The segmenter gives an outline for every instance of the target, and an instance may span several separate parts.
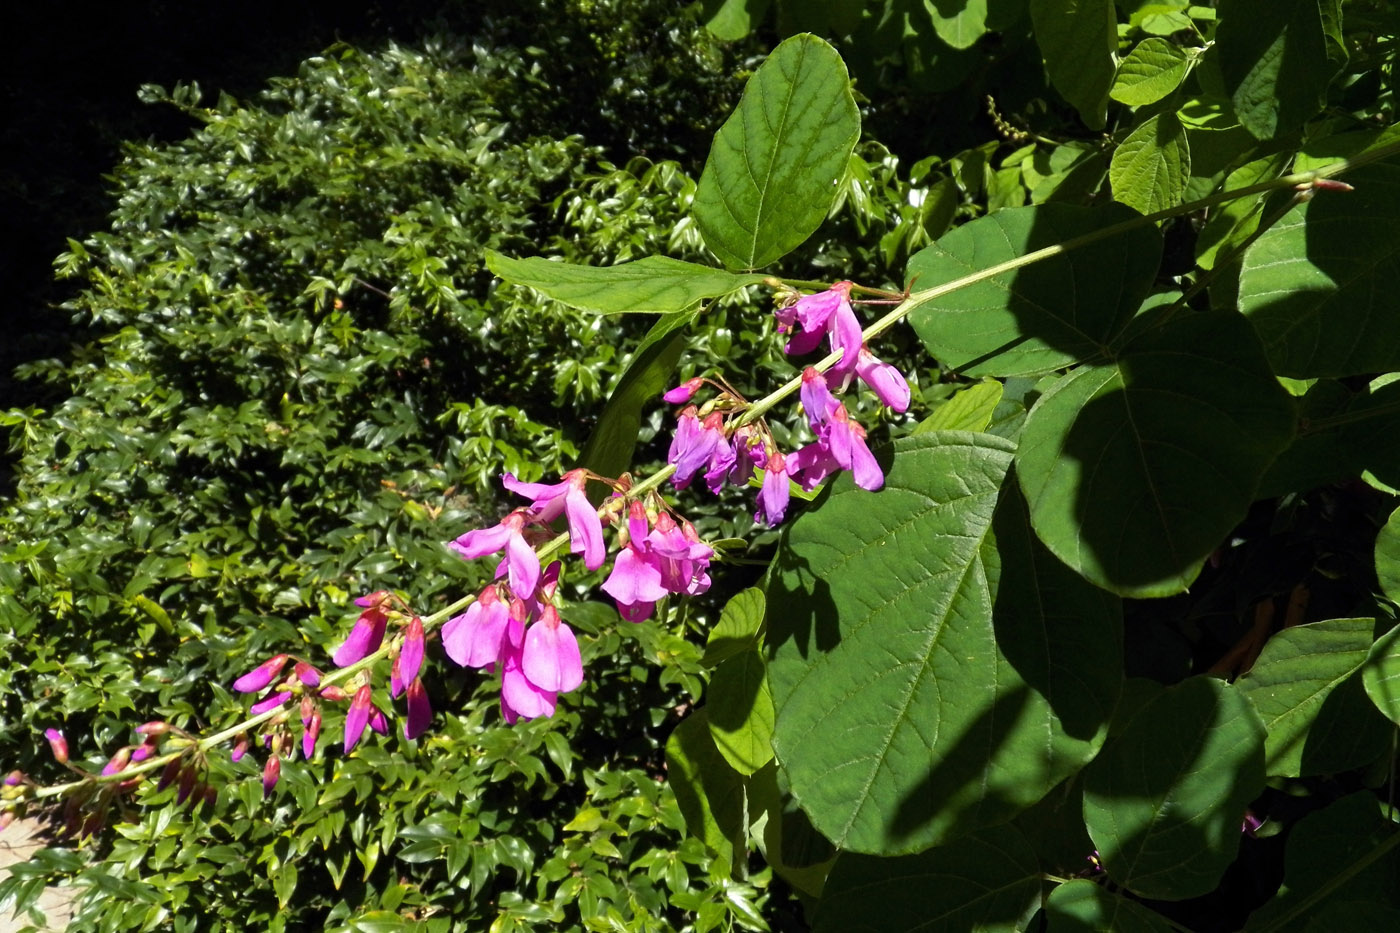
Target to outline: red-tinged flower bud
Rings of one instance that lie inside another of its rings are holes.
[[[689,401],[702,385],[704,381],[703,377],[693,377],[663,394],[663,400],[671,404],[683,404]]]
[[[314,753],[322,722],[320,711],[315,711],[311,716],[303,734],[302,748],[305,759],[310,760]]]
[[[408,684],[406,700],[407,708],[404,727],[404,737],[410,740],[415,739],[430,727],[432,715],[431,707],[425,690],[420,679],[415,679]]]
[[[186,807],[190,812],[194,812],[203,804],[205,795],[208,786],[205,782],[201,781],[195,784],[186,803]]]
[[[14,770],[5,777],[4,782],[5,786],[16,786],[24,782],[25,776],[22,771]]]
[[[16,811],[12,810],[6,810],[0,813],[0,831],[6,829],[13,822],[16,817]]]
[[[82,823],[81,830],[79,834],[79,838],[88,837],[95,837],[101,830],[105,823],[105,813],[97,812],[89,815]]]
[[[270,796],[280,777],[281,765],[281,760],[278,756],[274,755],[268,758],[263,771],[262,781],[264,800]]]
[[[305,695],[300,702],[300,718],[304,728],[308,724],[317,707],[314,698]]]
[[[378,712],[373,706],[371,687],[366,684],[358,688],[347,712],[345,724],[344,751],[348,754],[360,740],[369,721],[372,711]]]
[[[128,747],[120,750],[107,762],[102,771],[102,775],[109,775],[117,773],[125,769],[129,763],[131,758],[131,749]]]
[[[267,687],[280,672],[288,659],[288,654],[278,654],[236,680],[233,684],[233,689],[239,692],[250,693],[257,692]]]
[[[50,746],[51,751],[57,761],[61,764],[67,763],[69,759],[68,745],[62,732],[57,729],[50,728],[45,730],[45,736]]]
[[[406,683],[416,680],[419,674],[424,656],[424,647],[425,637],[423,625],[419,617],[414,616],[408,625],[398,660],[400,676]]]
[[[154,737],[149,737],[146,741],[132,750],[130,757],[131,762],[136,763],[143,761],[152,756],[157,749],[155,744],[158,740]]]
[[[236,763],[246,754],[250,746],[250,737],[245,733],[238,736],[230,753],[230,760]]]
[[[250,714],[255,716],[267,712],[280,706],[292,698],[292,694],[286,690],[275,693],[253,705],[250,709]]]
[[[198,771],[192,766],[185,769],[181,774],[179,780],[177,796],[177,804],[182,804],[188,798],[194,787],[198,779]]]
[[[65,804],[64,811],[64,833],[71,837],[77,835],[82,826],[82,813],[79,800],[74,797],[70,797]]]
[[[157,790],[162,790],[172,783],[180,772],[182,765],[182,760],[177,758],[169,762],[163,770],[157,786]]]
[[[331,701],[344,701],[350,696],[344,689],[337,685],[332,684],[325,687],[320,690],[319,696],[324,699]]]
[[[304,686],[313,688],[319,686],[321,679],[321,673],[314,667],[308,663],[300,660],[295,666],[294,671],[295,675],[301,684]]]
[[[204,792],[204,801],[206,805],[212,808],[217,804],[217,791],[212,785],[206,785]]]
[[[388,719],[384,713],[376,707],[371,709],[368,724],[371,730],[380,735],[389,735],[389,730]]]
[[[141,735],[148,736],[158,736],[165,735],[171,728],[169,724],[163,721],[151,721],[138,726],[135,731]]]

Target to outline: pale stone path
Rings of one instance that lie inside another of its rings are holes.
[[[28,860],[35,851],[51,844],[40,835],[42,824],[36,820],[27,819],[16,821],[0,833],[0,878],[8,876],[7,867]],[[56,932],[65,930],[72,913],[72,890],[68,888],[48,888],[41,894],[36,906],[47,917],[47,924],[43,929]],[[0,933],[15,933],[25,927],[29,920],[6,913],[0,915]]]

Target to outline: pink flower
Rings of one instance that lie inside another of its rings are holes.
[[[826,380],[813,366],[804,367],[801,377],[800,397],[812,430],[819,432],[825,426],[834,410],[841,404],[831,393]]]
[[[670,593],[697,595],[709,588],[708,562],[714,551],[700,541],[692,526],[681,528],[666,514],[658,516],[655,528],[648,533],[645,511],[640,502],[633,501],[628,521],[629,541],[618,555],[612,572],[601,588],[615,599],[620,613],[628,621],[641,622],[651,615],[655,603]]]
[[[344,751],[348,754],[360,740],[368,723],[373,707],[371,687],[366,684],[360,686],[356,692],[347,711],[345,723]]]
[[[864,345],[860,324],[848,302],[838,308],[831,318],[827,332],[831,351],[841,351],[842,357],[825,373],[828,385],[841,391],[847,387],[859,361],[859,353]]]
[[[531,507],[539,521],[552,522],[562,513],[566,515],[570,531],[571,552],[583,555],[585,565],[590,571],[600,568],[606,556],[600,517],[586,495],[587,471],[573,470],[563,474],[563,482],[552,485],[518,482],[511,473],[504,474],[503,483],[507,489],[533,500]],[[516,593],[526,599],[524,594]]]
[[[508,653],[503,663],[501,705],[502,713],[507,723],[513,723],[519,718],[529,719],[551,716],[556,708],[557,696],[555,692],[543,688],[531,682],[524,672],[521,661],[521,652],[516,650]]]
[[[689,401],[704,382],[703,377],[693,377],[663,394],[663,400],[671,404],[683,404]]]
[[[866,347],[862,346],[858,355],[855,370],[860,379],[869,386],[886,406],[897,412],[903,413],[908,409],[911,393],[907,382],[897,368],[876,358]]]
[[[459,665],[483,668],[499,662],[504,654],[510,621],[508,605],[499,598],[495,585],[487,587],[466,611],[448,621],[442,629],[443,646],[450,658]]]
[[[254,704],[250,709],[250,714],[256,716],[278,707],[285,703],[292,698],[291,692],[285,691],[281,691],[273,694]]]
[[[387,626],[387,617],[385,609],[390,600],[390,593],[379,591],[368,596],[357,599],[356,604],[364,608],[347,638],[332,655],[333,663],[340,667],[350,666],[380,648]]]
[[[238,736],[230,752],[230,760],[236,763],[246,754],[250,746],[250,739],[246,733]],[[179,759],[176,759],[167,766],[168,773],[173,765],[177,770],[180,763]]]
[[[69,751],[65,736],[59,729],[50,728],[45,730],[45,737],[49,744],[51,752],[58,763],[63,764],[67,763],[69,759]]]
[[[520,598],[527,599],[533,595],[540,579],[540,566],[537,554],[523,536],[523,528],[529,517],[525,511],[518,509],[505,517],[496,527],[470,531],[447,545],[464,559],[474,559],[505,550],[506,554],[504,564],[508,569],[509,580],[512,591]]]
[[[794,325],[800,329],[789,341],[784,351],[790,355],[800,355],[810,352],[816,348],[822,336],[827,333],[832,318],[842,307],[850,312],[850,293],[854,283],[842,280],[823,292],[803,296],[794,304],[777,312],[781,330]]]
[[[865,442],[866,432],[860,424],[851,421],[843,404],[832,415],[827,441],[832,456],[840,466],[851,471],[856,485],[871,491],[882,488],[884,479],[883,472]]]
[[[581,684],[583,677],[580,650],[572,629],[560,619],[554,606],[546,605],[539,619],[526,630],[521,653],[521,669],[530,682],[541,689],[557,693],[573,691]]]
[[[415,739],[430,727],[432,714],[428,698],[420,679],[416,678],[408,684],[406,699],[406,714],[404,728],[404,738],[411,740]]]
[[[321,679],[321,673],[313,666],[306,662],[298,661],[294,668],[294,673],[300,683],[304,686],[313,688],[319,686]]]
[[[302,748],[305,760],[310,760],[314,753],[322,722],[321,713],[317,709],[311,715],[305,725],[302,740]]]
[[[714,550],[700,541],[698,534],[689,522],[679,527],[669,515],[663,513],[657,517],[654,528],[645,540],[645,545],[661,573],[661,585],[667,592],[694,596],[702,594],[709,588],[708,564]]]
[[[774,450],[769,457],[763,482],[758,499],[758,510],[755,515],[755,521],[763,521],[771,527],[781,523],[790,501],[789,482],[785,457],[781,452]]]
[[[417,678],[422,664],[424,653],[424,633],[421,620],[415,616],[409,623],[400,652],[392,667],[391,678],[391,695],[396,698],[402,691],[405,685]]]
[[[676,467],[673,482],[676,489],[683,489],[688,486],[697,471],[711,460],[717,446],[724,443],[723,416],[718,412],[711,412],[701,423],[696,406],[688,406],[680,412],[675,433],[668,455],[668,462]]]
[[[131,758],[131,751],[128,747],[120,750],[107,762],[102,771],[102,775],[109,775],[117,773],[125,769],[129,763]]]
[[[285,654],[278,654],[264,662],[254,669],[235,680],[232,686],[235,691],[246,693],[252,693],[260,691],[269,685],[282,669],[289,656]]]

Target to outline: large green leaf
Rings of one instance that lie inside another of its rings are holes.
[[[763,591],[755,586],[737,593],[724,606],[720,618],[709,633],[702,662],[708,666],[716,665],[728,658],[752,649],[761,644],[761,634],[766,608]]]
[[[1099,933],[1104,930],[1116,933],[1170,933],[1174,928],[1164,918],[1140,904],[1106,890],[1102,885],[1087,879],[1079,879],[1057,886],[1045,903],[1048,933]]]
[[[1068,374],[1043,395],[1027,417],[1016,469],[1038,535],[1059,558],[1096,584],[1121,595],[1152,597],[1182,592],[1196,576],[1203,561],[1245,515],[1263,472],[1293,436],[1293,402],[1271,373],[1248,323],[1232,313],[1185,314],[1132,340],[1112,364],[1084,367]]]
[[[1009,825],[984,830],[953,845],[897,858],[885,858],[848,854],[839,857],[828,878],[813,925],[814,933],[960,933],[973,930],[989,933],[1022,931],[1038,906],[1042,883],[1035,853],[1021,833]]]
[[[1114,55],[1117,45],[1116,15],[1112,0],[1030,0],[1030,11],[1036,40],[1052,84],[1071,105],[1075,106],[1086,125],[1093,129],[1102,129],[1106,122],[1108,94],[1116,73]]]
[[[1266,141],[1295,130],[1320,111],[1326,99],[1327,87],[1342,65],[1330,54],[1318,0],[1221,0],[1214,50],[1224,85],[1240,121],[1255,137]]]
[[[740,40],[746,37],[762,22],[770,5],[770,0],[706,0],[702,14],[705,18],[705,27],[718,38],[730,41]]]
[[[1400,626],[1396,626],[1370,645],[1363,672],[1363,684],[1367,695],[1378,710],[1396,724],[1400,724]],[[1392,515],[1391,526],[1396,522]]]
[[[580,458],[580,465],[602,476],[617,477],[630,468],[640,429],[643,409],[655,402],[666,389],[685,344],[686,332],[699,311],[692,309],[673,312],[660,318],[637,347],[627,367],[609,398]]]
[[[958,390],[938,405],[930,415],[916,426],[912,433],[925,433],[941,430],[965,430],[977,432],[983,431],[988,427],[1004,393],[1003,383],[988,379]]]
[[[992,621],[1002,563],[993,539],[992,520],[1012,445],[989,435],[948,432],[900,439],[882,492],[871,495],[843,479],[787,531],[769,591],[769,680],[779,713],[773,742],[796,798],[822,833],[844,849],[885,855],[917,851],[1004,820],[1033,803],[1092,754],[1100,738],[1096,709],[1110,704],[1116,686],[1088,675],[1091,697],[1073,696],[1072,680],[1086,673],[1044,644],[1067,618],[1054,613],[1006,623],[1018,642],[1009,660],[996,646],[1003,625]],[[1015,606],[1036,571],[1017,566]],[[1012,548],[1010,560],[1019,560],[1024,548]],[[1115,635],[1099,631],[1110,645]]]
[[[774,758],[771,744],[775,714],[772,698],[766,681],[764,660],[754,648],[728,658],[719,665],[710,681],[707,706],[711,735],[721,755],[740,774],[751,775]]]
[[[1393,602],[1400,603],[1400,508],[1390,514],[1390,516],[1378,535],[1375,547],[1375,560],[1376,570],[1381,589],[1385,596]]]
[[[1183,49],[1165,39],[1154,36],[1141,41],[1120,63],[1110,93],[1114,100],[1136,107],[1156,102],[1176,90],[1188,72],[1191,60]]]
[[[845,66],[837,52],[823,40],[807,34],[790,37],[778,46],[750,80],[738,107],[716,135],[695,196],[692,212],[708,247],[730,268],[751,269],[770,264],[806,240],[821,224],[837,193],[836,183],[842,176],[860,132],[860,122]]]
[[[1271,776],[1297,777],[1340,770],[1334,762],[1318,761],[1307,747],[1311,729],[1332,692],[1352,675],[1366,659],[1372,641],[1373,619],[1335,619],[1286,629],[1271,637],[1250,672],[1238,682],[1238,687],[1253,704],[1268,732],[1265,748],[1267,773]]]
[[[666,313],[680,311],[702,300],[723,296],[749,285],[762,283],[765,277],[751,274],[735,274],[707,266],[659,256],[654,256],[609,267],[597,267],[556,262],[540,257],[517,259],[487,250],[488,269],[504,281],[533,288],[558,301],[581,310],[605,314],[620,313]]]
[[[1309,202],[1297,207],[1251,246],[1244,259],[1239,282],[1239,307],[1256,328],[1278,373],[1292,377],[1339,376],[1400,370],[1400,328],[1397,324],[1391,290],[1400,275],[1400,226],[1393,221],[1400,211],[1400,165],[1378,164],[1359,169],[1346,177],[1357,189],[1350,193],[1323,192]]]
[[[1186,131],[1174,113],[1164,112],[1149,118],[1134,130],[1115,151],[1110,165],[1109,176],[1115,200],[1146,214],[1173,207],[1180,201],[1190,177],[1190,154]]]
[[[939,38],[950,47],[961,50],[971,47],[987,30],[988,0],[922,0]]]
[[[942,363],[969,375],[1006,376],[1047,373],[1103,354],[1109,341],[1132,318],[1151,288],[1160,261],[1161,241],[1157,231],[1145,226],[959,290],[915,310],[908,319],[931,354]],[[1118,204],[1092,209],[1054,203],[1015,209],[1005,209],[957,228],[911,258],[906,272],[922,289],[941,285],[1031,252],[1135,218],[1138,214]]]
[[[1264,788],[1264,726],[1241,692],[1212,677],[1197,676],[1165,690],[1140,709],[1083,773],[1085,822],[1109,877],[1140,896],[1174,901],[1212,891],[1235,856],[1239,844],[1241,817],[1248,803]]]
[[[725,858],[742,857],[747,826],[747,808],[746,791],[742,777],[728,765],[711,738],[707,710],[701,709],[693,713],[673,730],[665,749],[668,778],[690,833]]]
[[[1244,929],[1249,933],[1278,933],[1304,930],[1310,919],[1329,916],[1333,907],[1360,900],[1392,908],[1400,906],[1394,881],[1400,869],[1396,846],[1400,839],[1393,824],[1383,816],[1381,804],[1371,791],[1361,791],[1349,795],[1301,819],[1288,835],[1283,883],[1277,895],[1252,914]],[[1334,930],[1386,929],[1343,925],[1329,927]],[[1381,846],[1389,846],[1388,851],[1378,852]]]

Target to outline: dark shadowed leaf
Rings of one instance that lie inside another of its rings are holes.
[[[1094,130],[1105,126],[1109,90],[1115,75],[1114,55],[1117,45],[1116,17],[1112,0],[1030,0],[1030,10],[1035,36],[1052,83],[1064,98],[1078,110],[1086,125]]]

